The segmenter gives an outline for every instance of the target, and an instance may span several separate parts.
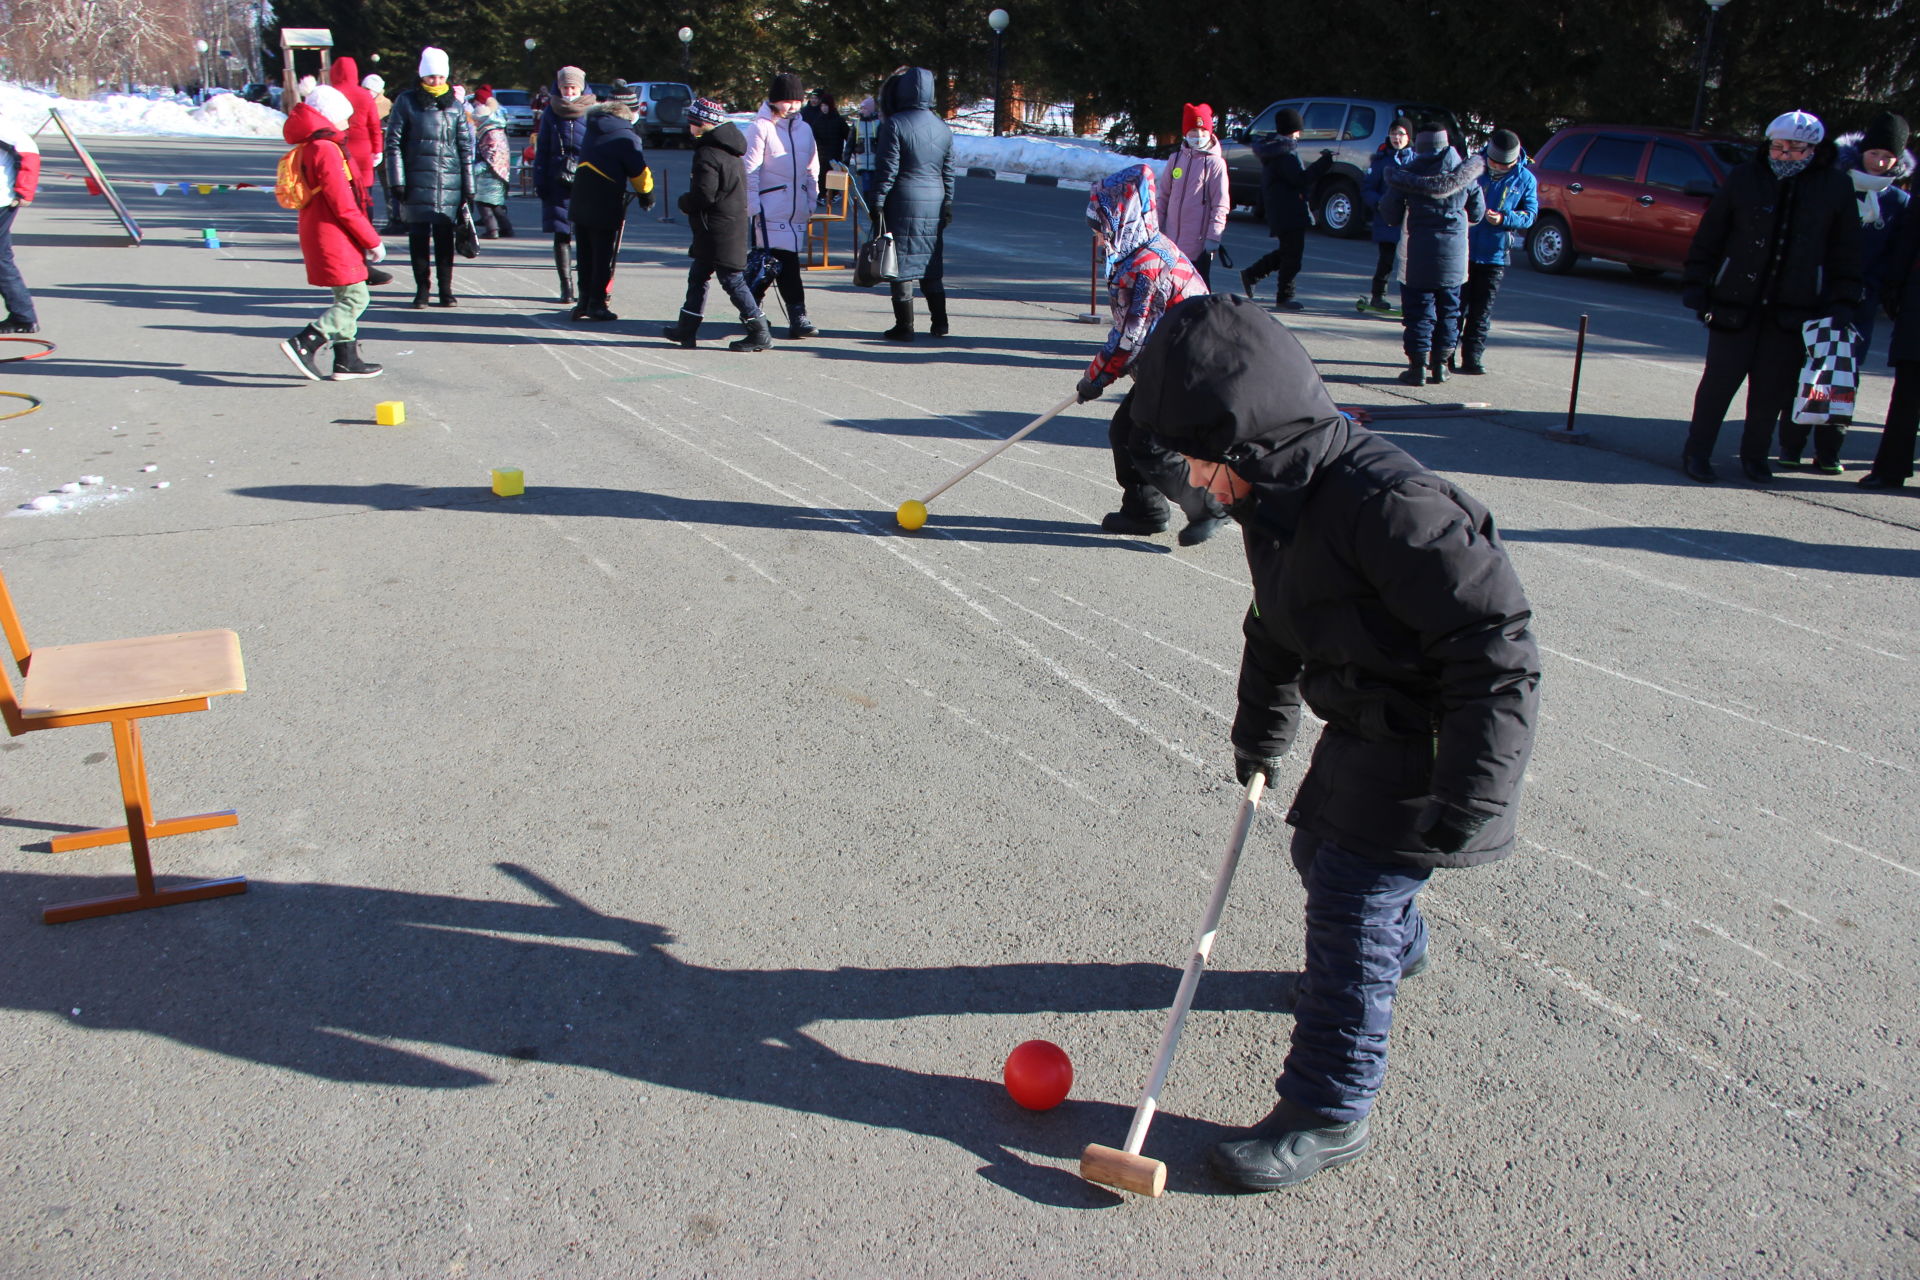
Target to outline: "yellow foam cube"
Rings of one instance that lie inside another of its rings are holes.
[[[383,426],[395,426],[405,424],[406,416],[404,402],[396,401],[378,402],[375,407],[376,423]]]
[[[515,468],[497,468],[492,470],[492,491],[498,497],[517,496],[524,494],[524,480],[522,470]]]

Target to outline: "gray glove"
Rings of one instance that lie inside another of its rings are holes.
[[[1100,397],[1102,393],[1102,387],[1092,379],[1087,377],[1083,377],[1077,381],[1076,390],[1077,402],[1085,403]]]

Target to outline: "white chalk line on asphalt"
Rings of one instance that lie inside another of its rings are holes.
[[[1760,948],[1737,937],[1716,922],[1695,916],[1663,894],[1646,888],[1624,877],[1612,874],[1572,855],[1561,852],[1529,838],[1522,838],[1521,843],[1527,847],[1573,866],[1600,880],[1613,884],[1682,918],[1691,924],[1746,952],[1770,966],[1810,986],[1818,988],[1825,985],[1811,975],[1788,966]]]
[[[1422,894],[1422,908],[1437,907],[1431,914],[1451,921],[1510,956],[1521,961],[1552,982],[1576,994],[1621,1023],[1641,1033],[1660,1048],[1687,1061],[1729,1087],[1818,1138],[1823,1145],[1845,1152],[1851,1161],[1911,1194],[1920,1194],[1920,1181],[1911,1173],[1886,1164],[1811,1121],[1809,1109],[1794,1107],[1754,1081],[1740,1078],[1720,1059],[1660,1026],[1639,1011],[1606,995],[1592,984],[1496,932],[1431,887]]]
[[[1528,552],[1539,551],[1591,566],[1613,571],[1646,584],[1682,594],[1689,598],[1750,615],[1833,642],[1862,650],[1874,655],[1904,662],[1910,660],[1907,656],[1879,648],[1754,607],[1703,592],[1697,587],[1652,576],[1615,562],[1577,552],[1548,543],[1523,539],[1509,543],[1509,547],[1519,547]]]
[[[1011,738],[988,727],[966,710],[943,699],[933,690],[911,677],[895,671],[895,676],[950,716],[1043,775],[1056,784],[1110,816],[1119,816],[1119,808],[1093,796],[1077,781],[1046,765],[1021,747]]]
[[[1914,767],[1878,757],[1862,750],[1789,729],[1758,717],[1622,672],[1601,665],[1540,644],[1540,651],[1615,678],[1805,742],[1835,750],[1904,773],[1915,773]]]
[[[1920,870],[1873,851],[1840,839],[1815,828],[1808,828],[1812,834],[1819,838],[1887,865],[1916,878],[1920,878]]]
[[[1571,730],[1578,736],[1592,744],[1622,757],[1645,768],[1701,790],[1712,790],[1709,786],[1694,779],[1633,755],[1625,750],[1579,730]],[[1549,713],[1541,712],[1542,722],[1561,724],[1559,718]]]
[[[1056,659],[1015,631],[983,603],[927,563],[899,547],[900,537],[856,513],[824,507],[727,459],[718,456],[645,416],[611,396],[603,396],[609,403],[684,446],[700,452],[745,479],[797,505],[837,522],[862,525],[875,536],[859,540],[892,556],[931,581],[992,625],[994,633],[1048,670],[1058,680],[1090,700],[1165,751],[1205,771],[1206,761],[1177,743],[1165,739],[1131,714],[1110,694],[1066,670]]]
[[[1187,659],[1208,667],[1228,680],[1237,680],[1238,673],[1201,655],[1114,616],[1103,612],[1084,602],[1055,590],[1051,594],[1064,602],[1091,614],[1103,621],[1137,635],[1150,642],[1167,648]]]

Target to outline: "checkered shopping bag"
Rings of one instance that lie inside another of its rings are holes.
[[[1807,321],[1802,327],[1806,356],[1793,409],[1793,422],[1803,425],[1829,425],[1844,428],[1850,425],[1854,412],[1856,381],[1855,353],[1858,336],[1850,325],[1838,325],[1830,318]]]

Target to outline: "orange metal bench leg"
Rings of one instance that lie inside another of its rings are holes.
[[[233,877],[161,889],[155,887],[150,859],[149,832],[154,831],[141,736],[137,720],[113,720],[112,727],[127,823],[123,830],[131,847],[136,884],[134,893],[57,904],[43,910],[43,922],[50,924],[122,913],[246,892],[247,883],[244,877]],[[229,821],[209,825],[233,825]]]

